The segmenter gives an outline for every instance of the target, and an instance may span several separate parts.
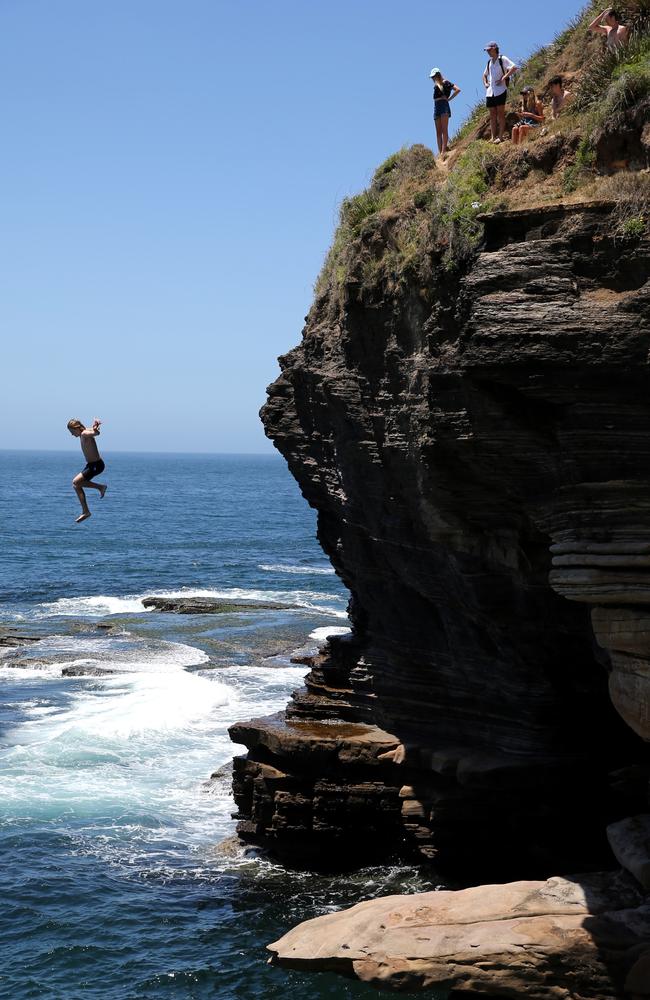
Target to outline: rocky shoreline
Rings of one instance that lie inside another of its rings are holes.
[[[343,971],[391,989],[445,985],[452,990],[538,998],[644,996],[650,934],[647,889],[620,873],[606,830],[623,822],[616,851],[625,866],[626,818],[648,813],[650,652],[650,492],[648,244],[623,244],[607,236],[611,206],[600,202],[484,217],[485,247],[455,290],[453,310],[435,289],[424,301],[416,289],[363,288],[350,281],[342,300],[317,299],[299,347],[286,357],[263,413],[265,426],[319,517],[319,539],[351,593],[352,636],[332,638],[315,658],[284,714],[231,727],[231,736],[249,752],[236,760],[233,779],[240,835],[293,866],[338,869],[396,857],[430,863],[458,885],[501,884],[463,890],[452,904],[447,893],[374,902],[296,929],[271,948],[278,964]],[[382,913],[417,914],[419,905],[429,906],[427,943],[417,948],[407,919],[399,935],[378,939]],[[449,929],[446,906],[472,908],[484,893],[491,902],[476,951],[461,924]],[[570,913],[543,908],[512,917],[512,899],[552,898],[558,884],[570,898]],[[595,908],[589,886],[595,878],[608,899]]]
[[[273,962],[289,967],[337,971],[391,990],[421,989],[535,1000],[602,1000],[650,996],[650,254],[646,215],[634,231],[621,230],[618,193],[505,208],[462,217],[480,239],[465,257],[452,258],[450,241],[468,236],[445,225],[444,198],[453,196],[424,147],[412,147],[379,168],[368,191],[346,213],[298,347],[280,359],[281,372],[262,411],[264,426],[318,517],[318,539],[350,593],[351,636],[333,638],[306,663],[308,673],[283,714],[233,725],[231,737],[247,749],[232,771],[239,835],[295,867],[336,870],[399,859],[431,866],[459,891],[379,899],[300,925],[271,947]],[[598,139],[596,157],[623,139],[650,153],[646,97]],[[576,132],[548,139],[557,157],[582,141]],[[434,234],[404,261],[404,234]],[[522,165],[508,152],[499,151],[496,178]],[[640,193],[646,183],[640,172],[625,184]]]

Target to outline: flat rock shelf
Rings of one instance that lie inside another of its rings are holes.
[[[175,598],[152,596],[143,599],[143,604],[146,609],[170,613],[191,615],[206,614],[224,614],[250,612],[256,612],[268,610],[289,610],[293,605],[278,603],[242,602],[202,597]]]

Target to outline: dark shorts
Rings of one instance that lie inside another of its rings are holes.
[[[486,97],[486,105],[488,108],[493,107],[502,106],[506,104],[507,96],[508,96],[507,91],[502,94],[497,96]]]
[[[89,481],[104,471],[105,467],[103,460],[87,463],[81,474],[85,480]]]
[[[434,115],[434,119],[440,118],[444,115],[451,117],[451,113],[449,101],[440,99],[435,102]]]

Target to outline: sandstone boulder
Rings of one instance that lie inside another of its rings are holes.
[[[381,988],[399,991],[438,988],[478,994],[496,994],[504,998],[535,1000],[612,1000],[620,995],[627,976],[638,993],[645,969],[638,957],[650,934],[650,907],[627,876],[608,873],[572,879],[552,878],[544,882],[522,882],[376,899],[302,923],[269,947],[272,963],[290,968],[333,971],[352,976]]]

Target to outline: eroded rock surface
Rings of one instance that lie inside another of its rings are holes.
[[[641,995],[650,995],[646,947],[650,938],[650,906],[632,882],[621,874],[473,887],[457,892],[440,891],[409,896],[391,896],[365,902],[346,910],[305,921],[269,947],[274,963],[289,968],[340,972],[388,990],[441,988],[475,995],[496,994],[503,998],[538,1000],[615,1000],[626,985]]]

